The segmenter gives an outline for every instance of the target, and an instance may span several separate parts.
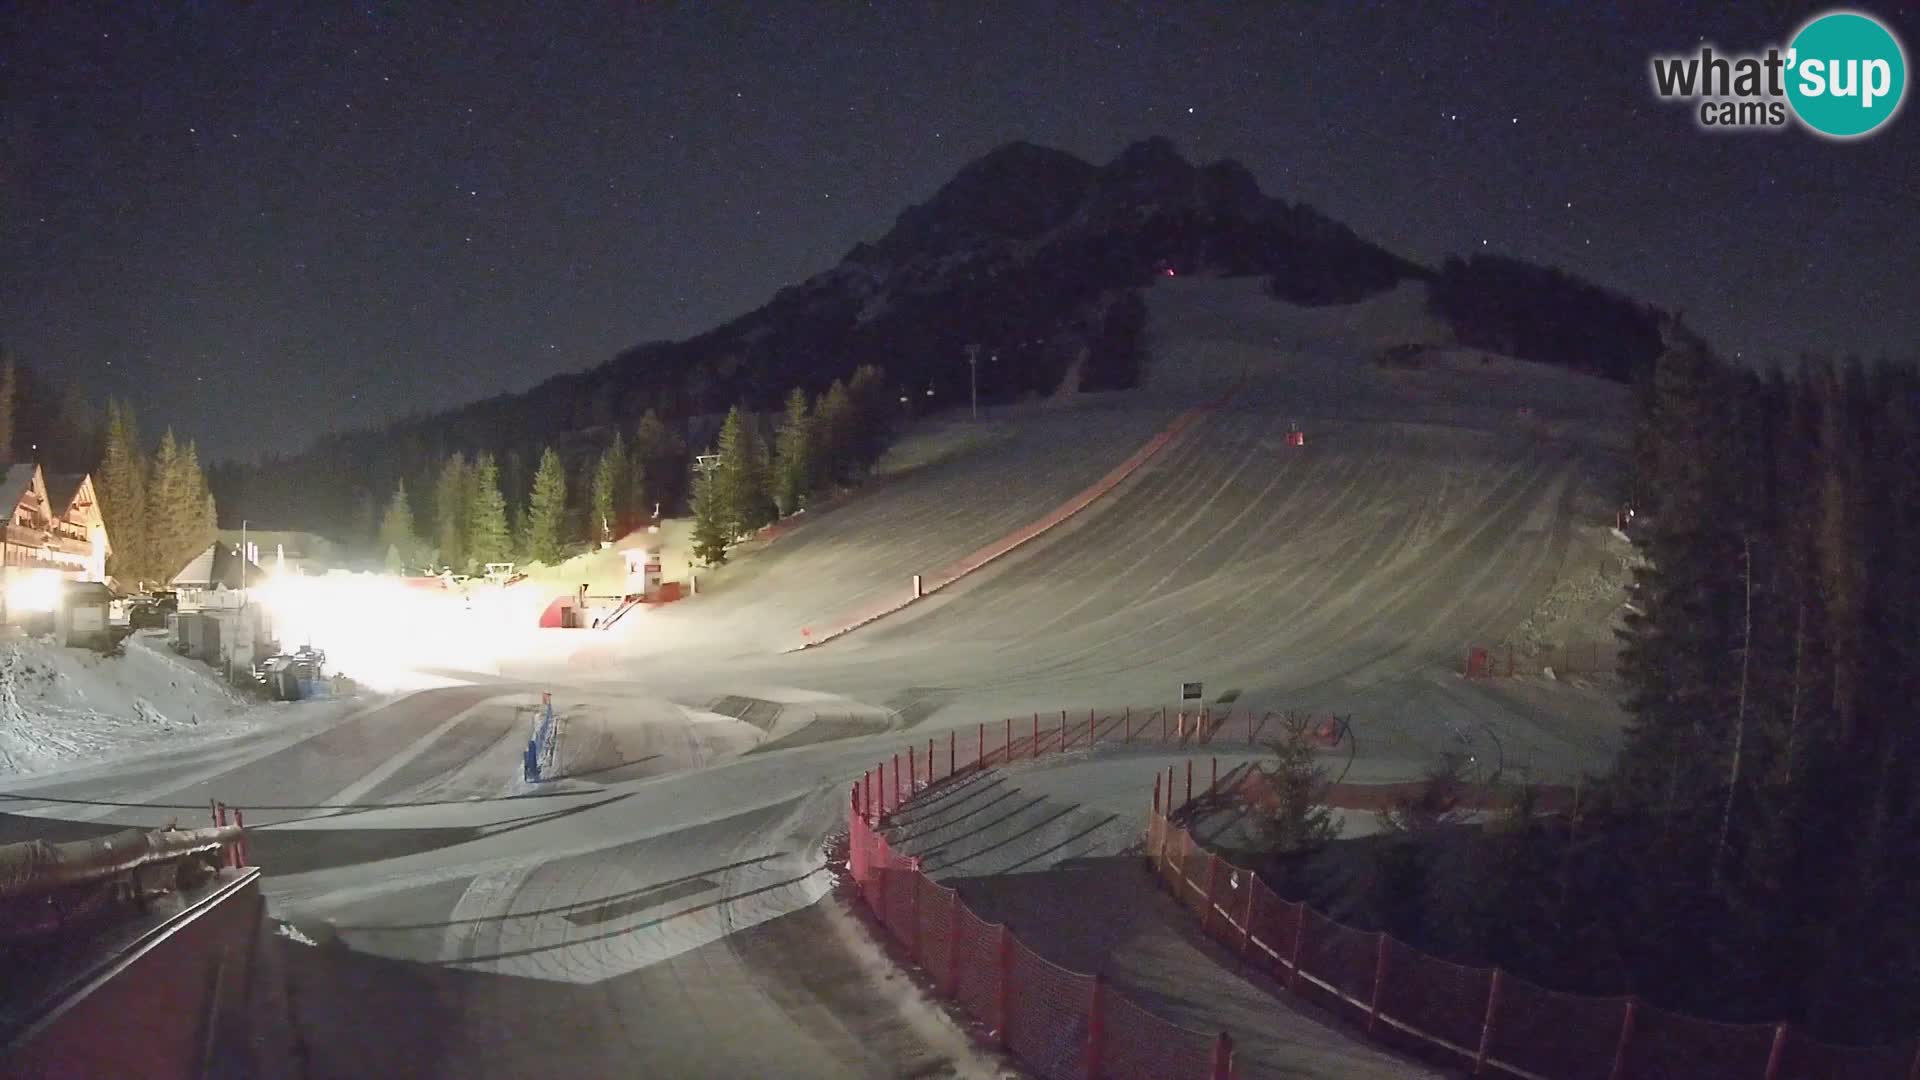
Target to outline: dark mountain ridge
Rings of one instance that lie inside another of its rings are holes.
[[[521,483],[512,461],[531,462],[550,444],[578,471],[616,429],[629,429],[650,408],[694,446],[705,445],[718,414],[735,404],[771,411],[794,386],[816,394],[865,363],[879,366],[916,412],[963,403],[969,391],[968,346],[979,345],[979,394],[986,403],[1056,392],[1068,380],[1081,391],[1135,386],[1145,308],[1136,291],[1158,274],[1268,275],[1275,295],[1297,303],[1346,303],[1434,272],[1371,243],[1312,208],[1265,195],[1249,170],[1231,159],[1195,166],[1165,138],[1150,138],[1098,166],[1057,150],[1014,141],[966,165],[928,200],[903,211],[882,238],[855,246],[835,267],[779,291],[763,306],[689,340],[640,344],[591,369],[559,375],[528,390],[322,438],[305,452],[256,464],[218,466],[210,475],[223,515],[321,532],[356,532],[402,478],[418,493],[449,453],[489,451],[500,457],[510,485]],[[1474,310],[1506,312],[1528,301],[1510,295]]]
[[[701,419],[737,403],[768,410],[794,385],[816,393],[862,364],[877,364],[922,409],[963,400],[968,384],[967,345],[981,345],[980,394],[988,402],[1053,391],[1077,367],[1080,389],[1131,387],[1138,378],[1136,339],[1145,311],[1132,292],[1157,273],[1274,274],[1282,295],[1303,299],[1357,298],[1427,270],[1369,243],[1310,208],[1265,196],[1248,170],[1232,160],[1193,166],[1164,138],[1133,144],[1103,167],[1029,142],[1010,143],[965,166],[927,201],[903,211],[884,237],[857,245],[835,267],[776,293],[767,304],[692,339],[641,344],[592,369],[553,377],[528,390],[323,438],[302,453],[253,465],[220,467],[213,476],[223,513],[318,529],[333,528],[405,477],[417,492],[439,460],[456,451],[534,456],[547,443],[584,451],[651,409],[700,441]]]

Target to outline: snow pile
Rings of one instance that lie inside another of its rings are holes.
[[[210,672],[137,637],[127,640],[124,656],[115,657],[57,646],[48,639],[19,639],[0,645],[0,773],[29,773],[104,758],[127,749],[185,737],[234,734],[258,725],[279,711],[275,706],[253,701],[220,684]]]
[[[581,777],[605,780],[632,778],[624,771],[632,767],[635,775],[649,775],[699,767],[742,754],[764,740],[766,734],[755,726],[730,716],[681,706],[664,699],[638,693],[557,691],[552,695],[556,734],[550,778]],[[502,698],[525,710],[529,736],[541,705],[537,694]]]
[[[1618,539],[1611,529],[1584,528],[1560,575],[1534,609],[1514,630],[1496,643],[1535,655],[1570,642],[1609,642],[1620,623],[1619,618],[1639,555],[1629,544]]]

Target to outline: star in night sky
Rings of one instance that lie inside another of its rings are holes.
[[[1369,238],[1421,261],[1485,251],[1548,262],[1653,302],[1679,308],[1728,355],[1788,358],[1804,350],[1911,357],[1920,338],[1910,294],[1920,266],[1912,231],[1920,123],[1910,110],[1878,137],[1847,145],[1796,132],[1708,135],[1648,89],[1647,58],[1703,39],[1757,47],[1783,39],[1806,13],[1663,8],[1629,17],[1596,4],[1462,10],[1101,3],[994,7],[886,3],[777,6],[158,5],[137,13],[67,3],[11,15],[0,40],[0,343],[29,365],[136,402],[150,427],[171,422],[215,457],[294,449],[318,433],[525,387],[642,341],[696,334],[830,265],[981,154],[1018,137],[1104,162],[1129,142],[1164,133],[1192,160],[1240,159],[1272,194],[1310,203]],[[1920,19],[1879,11],[1909,43],[1920,41]]]

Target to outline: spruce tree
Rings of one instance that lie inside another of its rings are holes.
[[[508,561],[512,546],[505,501],[500,488],[498,468],[491,454],[481,453],[468,475],[468,524],[467,553],[469,566],[478,569],[487,563]]]
[[[567,488],[563,465],[557,453],[550,446],[543,453],[534,479],[526,527],[528,553],[531,559],[551,566],[559,563],[564,557]]]
[[[782,425],[777,439],[774,466],[774,497],[782,514],[791,514],[801,508],[812,485],[815,470],[813,444],[813,420],[805,391],[797,387],[789,393]]]
[[[599,456],[593,472],[590,503],[590,530],[594,541],[607,542],[617,540],[622,533],[624,522],[632,516],[629,502],[630,486],[626,476],[628,466],[627,453],[623,438],[616,432],[613,441]]]
[[[104,523],[113,552],[109,561],[110,574],[129,586],[148,576],[146,501],[146,468],[132,408],[116,400],[109,400],[106,441],[96,480],[96,488]]]
[[[765,455],[753,419],[737,405],[728,414],[722,426],[717,450],[718,462],[714,469],[715,496],[719,502],[722,521],[732,537],[742,536],[767,524],[773,517],[772,502],[768,491]]]
[[[181,483],[184,501],[183,516],[186,531],[183,545],[189,558],[216,541],[218,537],[217,509],[198,459],[197,444],[189,440],[181,456]]]
[[[465,569],[467,562],[468,519],[471,507],[469,471],[463,455],[456,452],[449,457],[442,467],[435,482],[434,521],[439,563],[447,567]]]
[[[419,546],[419,541],[415,531],[414,518],[404,480],[400,480],[397,484],[392,498],[384,515],[380,530],[380,543],[389,553],[389,570],[396,572],[413,561]]]
[[[642,416],[634,435],[630,465],[631,499],[635,514],[651,517],[654,503],[669,501],[674,492],[672,467],[675,459],[685,451],[681,442],[650,408]]]
[[[707,566],[717,566],[726,563],[726,552],[731,539],[731,531],[727,517],[728,513],[718,485],[718,470],[714,468],[696,469],[692,482],[692,510],[695,521],[691,537],[694,556]]]
[[[1730,435],[1721,397],[1728,391],[1724,371],[1701,340],[1682,327],[1672,326],[1655,374],[1652,456],[1659,474],[1660,510],[1645,532],[1645,565],[1635,573],[1634,596],[1639,613],[1628,615],[1619,670],[1628,684],[1631,719],[1621,773],[1640,801],[1666,810],[1707,794],[1720,780],[1719,758],[1735,712],[1736,650],[1740,647],[1738,600],[1741,593],[1739,514],[1726,474],[1731,462]]]
[[[147,494],[147,511],[149,554],[149,571],[154,578],[163,582],[170,580],[195,553],[190,549],[194,513],[193,506],[194,492],[185,468],[184,452],[169,427],[165,432],[150,469],[151,482]]]
[[[857,369],[846,388],[852,407],[852,421],[849,436],[849,451],[856,466],[862,473],[876,464],[886,447],[891,427],[889,417],[893,415],[889,394],[882,371],[873,365],[863,365]]]
[[[813,490],[824,490],[853,476],[857,471],[853,458],[854,436],[857,420],[848,389],[841,381],[835,380],[817,405],[814,424],[815,444]]]

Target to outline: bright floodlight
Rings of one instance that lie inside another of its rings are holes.
[[[62,579],[57,572],[46,570],[22,570],[11,575],[6,588],[6,598],[8,609],[14,612],[45,612],[54,610],[59,604]]]
[[[327,652],[329,667],[377,689],[404,689],[418,685],[421,672],[437,670],[494,672],[502,658],[527,655],[529,638],[537,637],[539,615],[551,595],[537,588],[514,588],[474,581],[463,588],[446,588],[438,581],[369,574],[332,573],[320,576],[281,576],[251,590],[255,600],[271,611],[274,631],[283,649],[310,644]]]

